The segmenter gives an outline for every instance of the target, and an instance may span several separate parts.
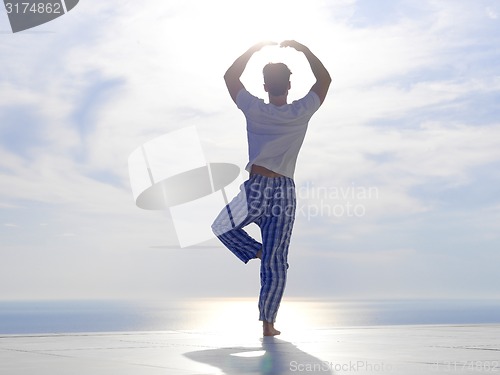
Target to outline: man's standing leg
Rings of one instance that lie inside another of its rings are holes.
[[[259,223],[261,228],[263,244],[262,260],[261,265],[261,288],[259,300],[259,304],[260,318],[263,322],[265,335],[273,335],[281,333],[273,327],[284,291],[286,283],[288,265],[287,260],[289,247],[295,215],[296,202],[295,195],[295,186],[292,179],[286,177],[272,178],[274,186],[272,199],[267,208],[267,212],[262,216]]]

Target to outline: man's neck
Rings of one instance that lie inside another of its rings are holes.
[[[287,104],[287,95],[285,94],[286,95],[274,96],[269,95],[269,102],[274,105],[277,106],[282,106],[286,104]]]

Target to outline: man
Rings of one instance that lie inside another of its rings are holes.
[[[268,93],[269,103],[250,94],[239,79],[252,55],[266,45],[277,45],[272,42],[262,42],[253,46],[237,59],[227,71],[224,77],[227,88],[233,100],[246,117],[249,148],[249,162],[245,168],[250,174],[249,179],[242,185],[240,194],[228,205],[223,209],[212,225],[213,231],[226,247],[245,263],[254,258],[261,258],[261,287],[259,301],[260,320],[263,321],[263,336],[273,336],[281,333],[273,327],[285,287],[288,265],[287,260],[288,250],[295,214],[295,187],[293,179],[297,156],[305,136],[309,120],[324,101],[331,82],[330,75],[319,59],[305,46],[293,40],[281,42],[280,47],[291,47],[304,54],[308,61],[316,81],[306,96],[290,104],[286,101],[290,87],[290,71],[284,63],[269,64],[264,67],[264,89]],[[255,223],[261,228],[262,244],[248,235],[242,228],[251,223]]]

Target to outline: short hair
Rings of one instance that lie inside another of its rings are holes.
[[[266,85],[268,92],[273,96],[277,96],[284,95],[289,88],[290,76],[292,73],[286,64],[282,63],[268,63],[263,69],[264,82]]]

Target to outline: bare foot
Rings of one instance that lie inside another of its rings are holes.
[[[258,258],[262,260],[262,249],[260,249],[256,254],[256,258]]]
[[[263,335],[266,336],[275,336],[280,334],[281,333],[280,331],[275,329],[273,323],[271,323],[264,321],[263,324]]]

